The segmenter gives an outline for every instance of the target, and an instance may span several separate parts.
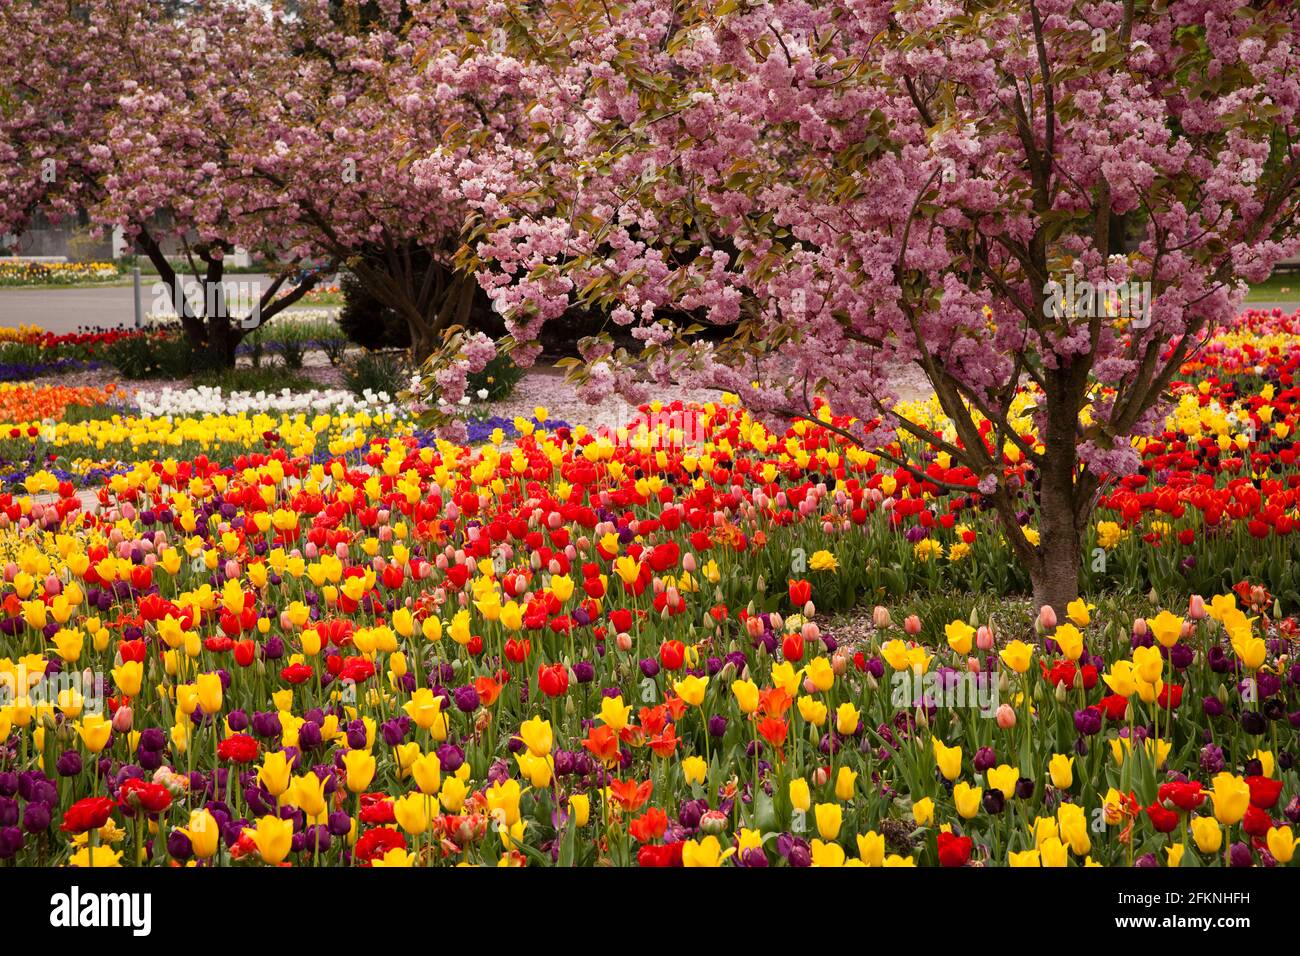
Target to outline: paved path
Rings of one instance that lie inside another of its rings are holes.
[[[36,325],[51,332],[65,334],[87,328],[106,329],[134,325],[134,292],[132,284],[107,286],[72,288],[49,287],[39,288],[0,288],[0,326]],[[146,321],[156,298],[160,298],[170,312],[170,299],[156,275],[141,275],[141,300]],[[250,283],[244,287],[253,290],[267,288],[271,280],[269,276],[258,274],[235,274],[227,277],[227,282]]]
[[[49,331],[62,334],[89,327],[108,328],[134,325],[134,295],[132,285],[112,286],[76,288],[0,288],[0,326],[36,325]],[[141,283],[142,306],[147,317],[155,298],[156,276],[142,276]],[[1289,312],[1300,310],[1300,301],[1280,302],[1249,302],[1245,308],[1268,310],[1277,307]],[[270,281],[269,276],[254,274],[234,274],[227,281],[261,283],[257,288],[265,288]],[[166,296],[160,285],[156,293]],[[170,299],[165,303],[170,309]]]

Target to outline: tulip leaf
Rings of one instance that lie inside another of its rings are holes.
[[[773,799],[760,787],[756,793],[754,803],[757,828],[762,832],[775,831],[780,829]]]
[[[564,827],[559,856],[558,865],[562,867],[572,867],[575,861],[576,851],[576,833],[578,828],[574,824],[572,818]]]

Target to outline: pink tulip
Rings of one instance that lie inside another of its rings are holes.
[[[127,705],[122,705],[117,708],[112,717],[112,726],[114,731],[118,733],[127,733],[131,731],[133,724],[133,712],[131,707]]]

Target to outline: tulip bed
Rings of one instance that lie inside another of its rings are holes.
[[[7,260],[0,257],[0,287],[13,286],[42,286],[111,281],[121,277],[121,272],[114,262],[45,262],[21,260]]]
[[[437,440],[400,409],[119,415],[75,423],[60,420],[77,395],[43,396],[55,418],[0,425],[0,455],[27,464],[0,501],[0,742],[0,861],[85,866],[427,865],[866,866],[1288,865],[1300,812],[1294,736],[1300,721],[1300,666],[1295,663],[1300,580],[1290,558],[1300,476],[1292,438],[1300,411],[1300,316],[1248,313],[1186,367],[1165,432],[1139,440],[1142,468],[1108,483],[1089,540],[1085,594],[1061,616],[999,600],[1026,587],[970,475],[915,446],[890,446],[915,464],[900,469],[838,437],[832,412],[774,433],[728,400],[702,406],[646,405],[641,422],[611,434],[536,418],[494,424],[477,448]],[[1009,447],[1005,472],[1024,481],[1027,523],[1032,477]],[[918,402],[907,413],[945,429],[934,409]],[[682,433],[709,435],[707,444],[682,445]]]

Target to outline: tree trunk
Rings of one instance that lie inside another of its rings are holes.
[[[237,347],[243,336],[243,330],[232,325],[228,318],[216,316],[209,318],[207,322],[208,336],[206,346],[206,358],[213,368],[229,369],[235,366]]]
[[[1038,521],[1039,541],[1036,561],[1029,564],[1035,607],[1051,606],[1059,619],[1064,619],[1066,605],[1078,597],[1082,541],[1076,500],[1080,490],[1077,485],[1078,467],[1075,432],[1078,412],[1062,388],[1053,388],[1058,383],[1049,381],[1043,462],[1038,475]]]
[[[1064,620],[1067,605],[1079,596],[1079,578],[1081,566],[1081,537],[1073,532],[1051,535],[1044,531],[1040,546],[1040,565],[1031,571],[1035,609],[1050,605],[1056,613],[1059,620]]]

